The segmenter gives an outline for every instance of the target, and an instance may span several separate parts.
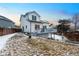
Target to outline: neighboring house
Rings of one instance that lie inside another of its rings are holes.
[[[5,17],[0,15],[0,27],[3,28],[15,28],[15,26],[14,22],[13,22],[9,19]]]
[[[28,33],[26,32],[37,33],[46,32],[46,31],[48,27],[48,23],[49,22],[40,20],[40,16],[37,12],[33,11],[29,12],[28,11],[25,15],[21,15],[20,22],[21,22],[20,26],[21,26],[23,32]]]
[[[57,31],[57,30],[56,26],[52,25],[54,24],[49,24],[49,29],[48,27],[47,32],[52,33],[58,32]]]

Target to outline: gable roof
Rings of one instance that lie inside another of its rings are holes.
[[[1,15],[0,16],[0,20],[3,20],[8,21],[14,23],[14,22],[7,18]]]
[[[30,20],[28,19],[29,22],[38,23],[45,23],[49,24],[48,21],[39,20],[39,21],[34,20]],[[22,17],[26,17],[26,15],[28,15],[32,13],[36,13],[40,18],[40,15],[35,11],[29,11],[31,12],[27,12],[25,15],[21,15],[21,17],[24,16]],[[21,19],[20,18],[20,20],[21,20]]]
[[[24,15],[32,14],[30,13],[36,13],[40,18],[40,15],[35,11],[30,11],[32,12],[28,12]]]

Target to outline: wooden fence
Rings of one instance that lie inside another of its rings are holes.
[[[8,28],[0,28],[0,36],[9,34],[17,32],[21,32],[21,29],[11,28],[12,29]]]
[[[63,34],[70,40],[73,41],[79,41],[79,31],[75,32],[69,32]]]

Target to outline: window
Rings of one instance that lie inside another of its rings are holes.
[[[24,27],[22,25],[22,31],[24,31]]]
[[[36,21],[36,16],[34,16],[34,17]]]
[[[43,32],[48,28],[46,26],[43,26],[42,32]]]
[[[36,20],[36,16],[32,15],[32,20]]]
[[[35,25],[35,30],[36,30],[40,29],[40,25]]]
[[[44,26],[43,25],[44,29],[48,28],[45,26]]]
[[[26,24],[26,28],[27,30],[27,26]]]

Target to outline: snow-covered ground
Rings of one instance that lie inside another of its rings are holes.
[[[64,36],[53,34],[51,35],[50,33],[48,36],[48,38],[50,38],[60,41],[62,41],[69,40]]]
[[[0,36],[0,51],[5,45],[7,40],[9,40],[9,38],[10,38],[16,34],[17,33],[12,33],[14,34],[3,35],[5,36]]]
[[[10,40],[8,39],[10,38],[16,34],[17,33],[15,33],[11,34],[2,36],[0,36],[0,51],[4,46],[5,48],[6,41]],[[56,35],[52,34],[53,35],[49,34],[48,37],[51,38],[51,37],[56,40],[60,41],[64,41],[68,39],[67,38],[63,36],[63,40],[61,35],[58,35],[54,34]]]

